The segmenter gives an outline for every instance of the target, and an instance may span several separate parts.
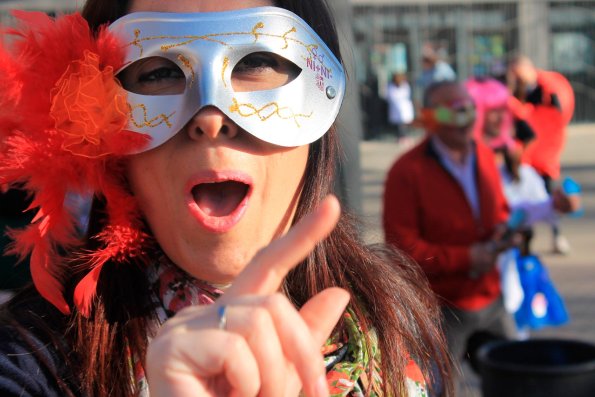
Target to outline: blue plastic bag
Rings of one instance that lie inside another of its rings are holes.
[[[524,294],[524,299],[518,310],[514,313],[515,320],[519,329],[527,328],[535,330],[548,326],[558,326],[567,323],[569,319],[568,313],[561,297],[557,291],[550,278],[546,268],[541,262],[539,258],[535,255],[522,256],[519,254],[517,261],[519,275]]]

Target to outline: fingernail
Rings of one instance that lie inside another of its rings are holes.
[[[327,382],[326,375],[321,375],[316,382],[315,388],[314,392],[316,397],[328,397],[329,395],[328,383]]]

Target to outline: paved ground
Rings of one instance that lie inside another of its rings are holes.
[[[548,328],[535,333],[533,337],[550,337],[576,339],[595,343],[595,160],[595,124],[573,126],[569,129],[567,145],[563,157],[563,175],[572,177],[582,185],[585,214],[579,218],[564,218],[561,223],[562,232],[569,240],[572,250],[568,256],[554,255],[551,251],[551,231],[545,227],[537,227],[534,248],[548,268],[557,288],[564,298],[571,318],[569,324],[556,328]],[[363,142],[360,147],[361,153],[363,184],[363,205],[365,228],[364,234],[367,241],[372,242],[382,241],[383,237],[380,225],[381,209],[381,199],[385,174],[396,157],[406,149],[395,144],[393,140],[387,138],[383,140]],[[478,396],[479,382],[473,375],[468,377],[469,396]]]

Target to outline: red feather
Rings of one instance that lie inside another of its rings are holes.
[[[67,193],[92,193],[105,197],[107,203],[108,225],[97,238],[105,245],[99,251],[78,255],[91,270],[76,288],[75,297],[76,306],[85,314],[90,313],[98,278],[104,263],[108,261],[128,262],[130,258],[143,254],[148,238],[143,232],[135,200],[124,187],[121,156],[143,147],[148,141],[148,136],[124,130],[128,117],[123,101],[125,93],[112,73],[123,65],[124,45],[104,27],[95,35],[79,13],[52,19],[43,13],[16,11],[12,14],[19,20],[18,28],[7,31],[13,38],[10,49],[0,47],[0,173],[0,185],[22,186],[34,196],[31,208],[38,211],[31,225],[23,230],[9,232],[14,242],[8,250],[24,258],[31,254],[31,271],[34,283],[41,295],[64,313],[68,313],[69,309],[63,296],[63,288],[58,278],[60,267],[65,261],[57,252],[76,252],[81,242],[75,228],[76,220],[65,204]],[[75,96],[66,89],[91,89],[90,103],[94,106],[101,105],[105,112],[99,115],[99,123],[81,124],[90,114],[85,113],[78,119],[69,119],[86,110],[85,103],[67,101]],[[90,86],[87,81],[97,83]]]
[[[88,317],[90,314],[93,301],[97,293],[95,293],[100,273],[105,262],[104,262],[94,267],[79,283],[75,288],[74,297],[74,304],[84,316]]]
[[[70,309],[64,298],[62,293],[63,287],[54,275],[55,267],[55,263],[52,262],[52,258],[48,253],[52,251],[47,245],[49,244],[44,240],[40,240],[35,246],[31,254],[30,265],[31,276],[34,283],[41,296],[47,300],[63,313],[70,314]]]
[[[11,13],[14,17],[22,23],[30,26],[34,26],[40,29],[48,29],[52,23],[52,19],[44,12],[34,11],[12,10]],[[19,33],[16,30],[15,33]]]

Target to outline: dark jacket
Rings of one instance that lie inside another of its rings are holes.
[[[0,310],[0,397],[34,397],[64,397],[70,395],[80,396],[76,382],[71,370],[72,355],[68,353],[60,331],[63,327],[63,316],[32,289],[13,302],[3,306]]]

